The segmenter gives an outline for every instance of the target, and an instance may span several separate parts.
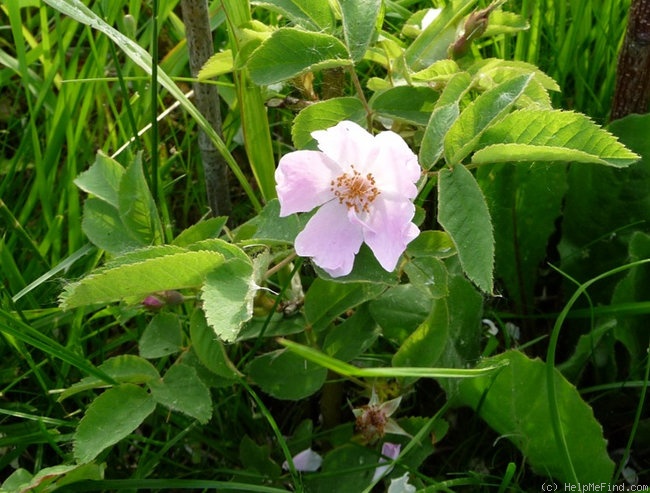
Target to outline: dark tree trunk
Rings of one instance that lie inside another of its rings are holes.
[[[189,62],[192,76],[196,77],[204,64],[214,53],[213,39],[210,24],[207,0],[181,0],[182,15],[186,30],[186,36],[189,53]],[[213,215],[229,215],[231,208],[230,191],[228,181],[228,168],[225,161],[210,139],[204,132],[200,131],[198,139],[205,177],[208,203]],[[195,104],[198,109],[220,136],[221,134],[221,120],[218,91],[216,86],[212,84],[203,84],[198,82],[194,84]]]
[[[619,55],[617,71],[617,78],[610,119],[615,120],[632,113],[647,113],[650,92],[650,0],[632,0],[627,30],[623,46]]]

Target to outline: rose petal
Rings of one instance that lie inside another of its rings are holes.
[[[419,230],[411,221],[414,215],[415,207],[410,201],[404,200],[400,201],[376,200],[372,212],[367,218],[368,228],[364,230],[364,240],[371,249],[382,267],[390,273],[394,270],[400,257],[405,250],[408,243],[418,236]]]
[[[296,470],[302,472],[312,472],[319,469],[323,460],[321,456],[310,448],[302,451],[292,458]],[[282,468],[285,470],[289,470],[289,466],[287,461],[283,461]]]
[[[284,217],[292,213],[309,211],[331,199],[333,195],[331,184],[333,177],[338,176],[341,172],[336,163],[320,151],[295,151],[287,154],[281,158],[275,174],[277,192],[281,207],[280,216]]]
[[[312,257],[315,263],[333,277],[339,277],[349,274],[352,269],[355,256],[358,252],[363,241],[363,234],[360,227],[349,222],[347,218],[347,208],[336,201],[332,200],[321,207],[308,222],[304,230],[295,239],[295,249],[297,254],[306,257]]]
[[[421,171],[417,157],[411,150],[401,136],[391,131],[385,131],[375,136],[375,144],[378,150],[377,157],[368,171],[373,173],[377,187],[386,198],[393,199],[398,197],[404,199],[414,199],[417,194],[417,188],[415,184],[421,176]]]
[[[382,446],[382,450],[381,452],[382,456],[379,460],[379,464],[387,462],[386,458],[394,460],[400,455],[401,445],[388,442],[385,442]],[[378,466],[375,470],[372,480],[373,483],[378,480],[386,474],[388,474],[393,467],[392,465],[385,465],[381,466]]]
[[[357,124],[351,121],[343,121],[328,129],[312,132],[312,136],[317,140],[319,149],[336,162],[345,170],[351,165],[355,165],[358,171],[362,171],[368,160],[368,154],[372,152],[375,148],[373,135]]]
[[[409,476],[408,472],[399,478],[392,479],[388,489],[387,493],[416,493],[416,487],[408,483]]]

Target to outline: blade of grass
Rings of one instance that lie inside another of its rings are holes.
[[[100,31],[114,41],[127,56],[150,76],[152,72],[152,58],[143,48],[106,23],[87,7],[77,0],[43,0],[50,6],[80,22]],[[223,141],[197,109],[185,96],[181,90],[164,71],[158,70],[158,82],[169,91],[171,95],[179,101],[181,105],[195,120],[211,139],[228,164],[233,173],[237,178],[256,211],[261,211],[261,204],[239,166]]]
[[[469,378],[483,376],[492,372],[507,364],[506,359],[501,365],[485,367],[478,369],[432,368],[406,367],[360,368],[354,366],[331,357],[313,348],[299,344],[280,337],[277,341],[283,346],[306,359],[346,377],[391,378],[413,377],[420,378]]]
[[[261,88],[249,81],[248,76],[244,70],[234,72],[234,77],[242,123],[245,147],[252,171],[260,189],[264,201],[268,201],[276,196],[274,175],[275,171],[275,161],[267,113],[262,95]],[[222,5],[226,14],[230,29],[228,31],[231,46],[234,57],[240,48],[240,27],[251,21],[251,16],[249,0],[221,0]]]

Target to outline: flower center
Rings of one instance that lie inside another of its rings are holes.
[[[364,212],[369,212],[369,206],[376,198],[380,193],[376,186],[375,180],[371,172],[364,176],[351,165],[351,171],[342,174],[331,181],[331,190],[340,203],[345,205],[349,209],[354,209],[355,213]]]

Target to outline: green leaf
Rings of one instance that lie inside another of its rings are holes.
[[[327,374],[326,369],[290,351],[284,350],[279,350],[264,354],[254,359],[246,368],[246,372],[249,376],[262,390],[275,398],[289,400],[299,400],[307,397],[318,391],[325,382]]]
[[[80,174],[74,181],[77,186],[84,191],[95,196],[105,202],[116,208],[118,207],[118,194],[120,182],[125,172],[124,168],[116,161],[100,152],[98,152],[94,162],[89,169]]]
[[[86,480],[103,480],[105,466],[97,464],[82,464],[80,465],[60,465],[42,468],[37,473],[33,475],[26,470],[21,468],[17,469],[4,481],[0,487],[0,492],[29,492],[42,493],[59,490],[63,491],[62,486],[76,482]]]
[[[145,246],[147,245],[140,239],[135,238],[123,223],[117,208],[113,206],[109,203],[95,197],[90,197],[85,200],[83,208],[82,227],[84,233],[93,244],[98,247],[113,255],[118,255],[124,252]]]
[[[280,467],[271,457],[271,448],[269,444],[259,445],[252,440],[247,434],[242,439],[239,446],[239,457],[243,467],[249,474],[253,471],[263,476],[265,480],[278,479],[282,472]]]
[[[431,169],[442,156],[444,149],[444,140],[447,133],[460,114],[458,103],[451,103],[446,105],[438,107],[432,112],[426,127],[420,148],[419,159],[420,164],[427,170]]]
[[[176,364],[167,371],[162,380],[153,380],[148,383],[155,401],[171,410],[181,412],[196,419],[203,424],[207,424],[212,414],[212,401],[209,390],[198,376],[194,368],[183,364]]]
[[[306,319],[315,332],[321,331],[342,314],[348,310],[364,302],[374,298],[385,289],[384,286],[365,283],[338,283],[317,278],[310,287],[305,296],[304,311]]]
[[[207,274],[225,261],[223,255],[210,251],[181,251],[174,253],[101,270],[67,286],[59,298],[63,310],[86,305],[115,302],[127,298],[143,299],[152,292],[199,287],[204,281]]]
[[[480,167],[477,171],[477,179],[486,197],[494,227],[496,276],[504,283],[509,297],[515,304],[518,313],[531,313],[534,303],[534,288],[538,278],[540,266],[546,256],[549,239],[556,230],[556,221],[561,213],[562,204],[567,187],[566,172],[565,166],[541,166],[534,164],[514,166],[507,164]]]
[[[413,259],[405,265],[404,271],[408,276],[411,283],[421,291],[420,297],[424,293],[428,294],[433,298],[440,298],[446,296],[448,292],[447,279],[448,275],[447,270],[442,260],[433,256],[421,256]]]
[[[254,281],[253,274],[253,267],[250,260],[246,261],[238,258],[228,260],[216,269],[209,273],[201,292],[201,298],[208,323],[220,339],[225,342],[234,342],[244,323],[252,318],[254,296],[258,288]]]
[[[459,25],[474,6],[477,0],[455,0],[445,4],[442,11],[417,37],[406,50],[404,56],[407,65],[414,71],[422,70],[439,60],[448,58],[447,51],[449,46],[456,38]]]
[[[399,345],[419,326],[421,325],[431,311],[432,298],[411,284],[402,284],[390,288],[369,303],[370,312],[377,323],[381,326],[383,336]]]
[[[78,462],[83,463],[89,462],[96,458],[103,450],[125,438],[140,426],[144,419],[154,411],[156,403],[152,396],[141,387],[127,383],[107,390],[95,399],[87,409],[74,434],[74,457]]]
[[[441,231],[422,231],[413,241],[408,244],[406,252],[408,256],[419,257],[428,257],[447,258],[457,253],[456,252],[454,244],[448,233]]]
[[[449,330],[449,317],[446,299],[441,299],[434,302],[430,313],[424,321],[401,345],[392,358],[392,365],[395,367],[434,367],[442,353],[447,341]]]
[[[162,243],[162,228],[154,199],[149,190],[142,167],[141,153],[128,166],[120,182],[118,201],[118,210],[123,223],[135,238],[146,245]]]
[[[139,353],[141,357],[149,359],[159,358],[179,352],[182,348],[182,333],[181,322],[177,314],[171,313],[160,313],[155,315],[145,329],[139,340]]]
[[[251,221],[257,228],[253,236],[254,240],[274,241],[286,243],[293,243],[297,235],[305,225],[301,221],[298,215],[294,214],[284,217],[280,217],[280,203],[276,198],[267,203],[258,216]]]
[[[346,48],[337,38],[327,34],[309,32],[294,28],[281,28],[276,31],[253,52],[248,61],[247,65],[252,81],[259,85],[266,85],[278,83],[309,71],[350,65],[352,63]]]
[[[425,69],[411,75],[412,80],[417,81],[423,81],[431,83],[443,83],[447,82],[460,72],[460,69],[458,65],[454,60],[448,59],[441,59]]]
[[[220,217],[209,218],[191,226],[180,233],[172,242],[173,245],[184,247],[189,246],[197,242],[218,237],[226,223],[228,218],[225,215]]]
[[[494,238],[491,219],[485,199],[479,186],[471,172],[461,165],[457,165],[450,169],[440,170],[438,184],[438,221],[450,235],[456,247],[461,265],[468,278],[478,286],[484,292],[491,293],[493,288]]]
[[[296,24],[313,31],[330,28],[334,25],[334,18],[333,13],[328,3],[321,0],[255,0],[251,3],[279,12]]]
[[[373,111],[382,116],[399,119],[419,125],[426,125],[431,117],[431,113],[439,96],[438,92],[428,87],[398,86],[375,94],[368,102]]]
[[[377,19],[379,15],[382,4],[381,0],[338,0],[341,10],[343,26],[343,30],[346,43],[353,60],[357,62],[362,59],[372,39],[375,32]]]
[[[558,448],[550,422],[551,418],[547,392],[546,365],[539,360],[530,360],[521,352],[509,351],[498,356],[484,360],[481,364],[493,365],[508,360],[509,365],[491,376],[465,380],[460,384],[459,402],[473,408],[497,433],[511,441],[521,450],[527,461],[539,475],[550,475],[557,480],[568,483],[574,480],[569,468]],[[614,464],[609,457],[601,426],[596,420],[591,409],[582,399],[578,391],[555,370],[554,379],[560,416],[569,451],[578,480],[582,483],[609,483],[614,470]]]
[[[154,379],[159,378],[159,374],[155,367],[149,362],[141,357],[133,355],[122,355],[105,360],[98,368],[118,383],[123,383],[142,384]],[[69,388],[62,392],[58,399],[59,402],[70,396],[85,390],[107,387],[108,385],[105,381],[97,377],[89,376],[76,383]]]
[[[234,63],[232,50],[228,49],[214,54],[206,61],[197,75],[199,81],[202,81],[213,78],[232,72],[234,68]]]
[[[232,363],[229,359],[224,346],[220,340],[214,337],[214,332],[209,326],[202,310],[198,309],[192,314],[190,321],[190,336],[194,350],[200,362],[209,370],[220,377],[231,380],[239,378],[241,374]]]
[[[294,120],[291,132],[294,144],[299,149],[316,149],[316,142],[311,135],[312,132],[318,130],[324,130],[331,127],[344,120],[351,120],[363,126],[367,124],[366,119],[366,110],[361,101],[355,97],[341,97],[318,102],[310,105],[305,108],[298,114]]]
[[[436,104],[436,108],[451,104],[456,104],[460,105],[461,100],[474,85],[475,83],[469,73],[465,72],[459,72],[451,77],[445,86]]]
[[[480,355],[483,342],[481,327],[483,312],[483,297],[469,280],[462,275],[450,275],[448,279],[448,295],[446,299],[449,315],[449,331],[446,344],[437,364],[445,368],[466,368],[474,366]],[[441,379],[437,382],[445,391],[448,397],[454,396],[461,381],[457,379]]]
[[[648,353],[647,349],[649,339],[648,330],[650,317],[647,313],[631,317],[623,315],[618,316],[614,331],[615,336],[626,348],[630,355],[630,367],[633,371],[631,377],[643,379],[643,369]],[[648,300],[648,287],[650,283],[650,269],[646,266],[639,266],[629,270],[625,276],[619,281],[614,290],[612,298],[612,304],[623,304],[644,301]],[[637,261],[650,258],[650,235],[640,231],[631,235],[629,245],[629,261]]]
[[[530,82],[533,76],[532,74],[526,74],[508,80],[487,91],[479,96],[462,111],[459,117],[450,128],[445,138],[445,158],[448,164],[458,164],[475,149],[483,133],[507,114]]]
[[[373,344],[379,335],[380,331],[378,325],[370,315],[367,305],[362,305],[353,315],[340,324],[334,326],[326,335],[323,345],[323,350],[329,355],[343,361],[349,361],[355,358],[361,354]]]
[[[476,152],[472,158],[472,163],[481,164],[492,162],[541,161],[570,161],[602,164],[617,167],[625,167],[637,161],[639,156],[626,148],[610,133],[594,124],[589,118],[581,114],[565,111],[553,110],[523,109],[510,114],[484,132],[478,145],[484,148]]]

